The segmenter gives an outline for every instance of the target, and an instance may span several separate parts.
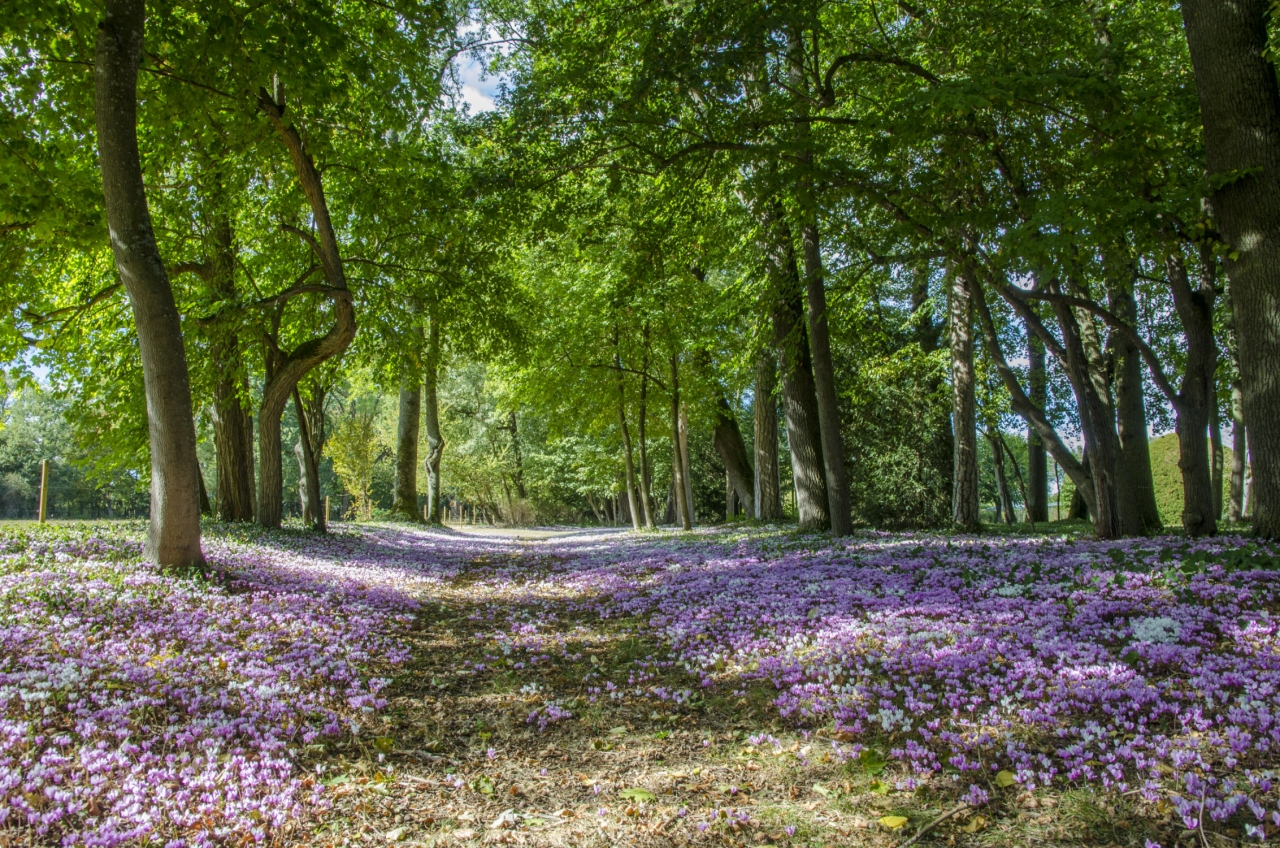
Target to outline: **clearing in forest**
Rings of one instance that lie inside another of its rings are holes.
[[[651,534],[596,532],[487,536],[386,525],[343,525],[327,536],[222,528],[207,535],[208,578],[174,577],[140,561],[140,524],[12,528],[0,538],[0,845],[266,844],[789,845],[1021,844],[1232,844],[1280,830],[1277,802],[1280,575],[1276,550],[1237,538],[1098,542],[1077,538],[864,533],[841,541],[766,528]]]

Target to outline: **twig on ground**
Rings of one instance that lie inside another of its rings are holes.
[[[908,840],[902,843],[898,848],[906,848],[915,843],[929,831],[945,820],[969,808],[969,804],[965,802],[943,814],[926,825],[922,828],[912,837]]]

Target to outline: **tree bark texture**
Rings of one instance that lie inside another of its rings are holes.
[[[805,322],[801,283],[795,257],[792,233],[783,216],[779,203],[775,200],[762,206],[760,220],[764,243],[762,247],[768,266],[770,281],[769,292],[774,344],[777,351],[784,412],[794,480],[800,529],[805,530],[826,530],[830,524],[825,468],[823,457],[817,400]]]
[[[953,458],[953,500],[952,523],[958,529],[969,533],[980,528],[976,417],[976,375],[974,369],[974,355],[972,291],[963,271],[951,268],[949,298],[949,324],[952,392]]]
[[[441,431],[438,398],[438,387],[441,353],[441,332],[438,319],[432,318],[427,336],[427,347],[423,362],[423,422],[427,438],[427,454],[424,460],[424,467],[427,474],[427,522],[436,526],[442,523],[444,506],[441,490],[441,461],[445,444]]]
[[[324,336],[310,339],[288,353],[274,347],[269,358],[272,363],[264,385],[259,415],[259,475],[258,522],[266,528],[279,528],[282,513],[281,418],[285,406],[298,381],[318,365],[344,352],[355,336],[356,327],[353,303],[347,284],[335,232],[332,225],[319,172],[296,129],[286,122],[284,104],[276,102],[265,90],[260,92],[259,103],[284,143],[294,164],[300,186],[309,203],[316,230],[316,236],[299,232],[318,257],[328,288],[327,294],[332,305],[334,324]]]
[[[1155,496],[1155,489],[1152,471],[1143,385],[1144,366],[1137,345],[1127,336],[1112,332],[1115,357],[1115,385],[1117,429],[1121,447],[1122,460],[1126,467],[1126,480],[1132,492],[1132,503],[1136,513],[1137,531],[1143,535],[1159,533],[1162,525]],[[1115,287],[1110,295],[1111,311],[1131,327],[1136,327],[1137,312],[1131,283]]]
[[[648,456],[647,443],[648,393],[648,357],[646,353],[642,369],[637,425],[637,432],[639,459],[640,466],[639,471],[641,510],[645,528],[651,530],[655,528],[654,510],[652,498],[652,471]],[[648,341],[646,331],[646,347]]]
[[[754,515],[754,475],[748,453],[738,423],[736,415],[722,393],[718,399],[715,423],[713,431],[713,445],[725,466],[729,481],[736,493],[736,500],[740,502],[748,515]]]
[[[1007,476],[1003,445],[998,433],[989,432],[987,437],[992,451],[997,488],[998,513],[1003,513],[1004,521],[1008,526],[1016,523],[1016,515]]]
[[[1210,458],[1207,439],[1212,405],[1216,403],[1215,373],[1217,355],[1213,324],[1214,295],[1211,274],[1202,272],[1199,285],[1192,289],[1181,252],[1173,252],[1167,257],[1166,266],[1175,308],[1183,327],[1186,343],[1187,362],[1175,404],[1175,428],[1179,442],[1179,467],[1182,476],[1184,503],[1182,522],[1187,533],[1194,537],[1213,535],[1217,527]]]
[[[801,229],[809,336],[831,529],[835,536],[852,535],[853,527],[833,363],[831,352],[824,276],[817,221],[807,221]]]
[[[413,374],[400,386],[397,428],[397,444],[392,513],[415,523],[423,520],[418,507],[417,479],[418,475],[418,451],[420,431],[422,388],[417,374]]]
[[[200,542],[200,483],[190,386],[180,320],[170,283],[156,243],[145,192],[137,139],[137,73],[143,49],[145,22],[145,0],[106,0],[104,17],[98,28],[94,67],[96,132],[108,225],[115,264],[133,311],[143,369],[151,459],[150,526],[143,556],[159,564],[184,568],[204,566]]]
[[[1210,201],[1222,238],[1232,249],[1224,260],[1233,304],[1243,396],[1242,400],[1254,474],[1252,500],[1255,532],[1270,539],[1280,536],[1280,393],[1280,95],[1274,66],[1267,55],[1269,8],[1268,0],[1185,0],[1180,5],[1200,103],[1208,180],[1214,186]]]
[[[678,356],[673,354],[670,358],[671,388],[671,407],[670,414],[673,475],[672,479],[673,497],[675,508],[675,518],[685,531],[692,531],[692,506],[689,502],[684,478],[686,464],[681,450],[680,425],[681,403],[680,398]]]
[[[626,414],[624,377],[619,356],[615,353],[615,371],[617,379],[617,408],[619,428],[622,439],[627,506],[634,530],[641,530],[641,518],[636,495],[636,477],[632,444]],[[618,341],[615,327],[615,347]]]
[[[1227,521],[1233,523],[1241,521],[1244,515],[1245,474],[1247,459],[1247,440],[1243,412],[1243,392],[1240,383],[1238,361],[1235,339],[1233,314],[1228,314],[1227,352],[1231,367],[1230,398],[1232,457],[1228,488]],[[1234,311],[1228,299],[1228,310]]]
[[[689,520],[691,525],[696,524],[696,513],[692,479],[691,455],[689,449],[689,428],[687,412],[687,407],[682,403],[680,409],[679,421],[680,427],[680,442],[684,487]]]
[[[1029,522],[1048,522],[1048,466],[1045,445],[1035,427],[1027,425],[1027,445],[1028,449],[1026,506]],[[1047,409],[1047,387],[1045,353],[1044,345],[1031,329],[1027,326],[1028,384],[1030,401],[1039,409]]]
[[[324,441],[324,410],[326,390],[320,386],[315,386],[305,402],[298,387],[294,388],[293,397],[299,432],[299,440],[294,447],[299,466],[300,474],[299,489],[303,521],[306,526],[321,533],[325,532],[328,518],[323,509],[319,478],[319,464]]]
[[[253,418],[249,401],[248,378],[239,336],[228,321],[216,321],[210,331],[209,356],[214,374],[212,420],[216,453],[215,484],[218,516],[226,522],[251,522],[254,518],[254,481]],[[210,249],[206,264],[207,273],[203,274],[216,300],[232,301],[235,297],[234,274],[235,252],[230,213],[219,203],[209,233]],[[219,191],[215,191],[215,202],[224,202]]]
[[[754,427],[753,439],[755,456],[753,490],[755,511],[754,518],[764,521],[776,521],[782,518],[780,486],[776,392],[776,363],[771,352],[761,352],[757,359],[755,378],[753,421]]]

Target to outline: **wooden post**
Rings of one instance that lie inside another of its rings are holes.
[[[44,524],[47,520],[47,499],[49,480],[49,461],[43,459],[41,469],[41,480],[39,504],[39,523]]]
[[[425,522],[429,521],[428,512],[428,505],[423,503],[423,521]]]

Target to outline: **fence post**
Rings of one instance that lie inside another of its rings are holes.
[[[44,524],[47,520],[47,499],[49,479],[49,460],[43,460],[41,467],[41,482],[39,504],[39,523]]]

